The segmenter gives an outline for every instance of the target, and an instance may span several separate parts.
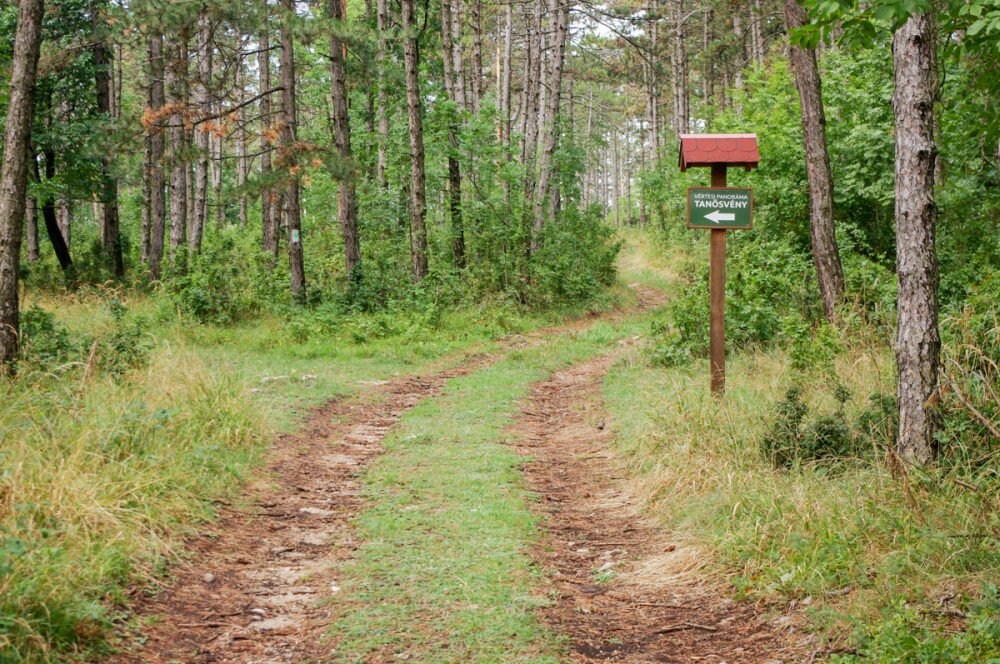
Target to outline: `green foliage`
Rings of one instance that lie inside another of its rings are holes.
[[[67,329],[58,323],[55,314],[35,306],[33,306],[21,312],[20,321],[20,349],[22,361],[40,369],[50,369],[77,357],[80,352],[81,345],[78,340],[73,339]]]
[[[807,258],[786,243],[753,237],[735,243],[727,259],[726,318],[727,343],[736,348],[773,343],[782,337],[782,320],[794,314],[801,320],[815,317],[818,297]],[[687,286],[669,304],[672,328],[659,339],[663,349],[656,351],[665,357],[677,356],[682,348],[694,355],[704,355],[708,352],[709,332],[709,274],[707,261],[695,265],[690,272],[681,276]]]
[[[775,467],[788,468],[804,463],[837,461],[865,455],[876,447],[871,444],[885,445],[888,439],[881,439],[877,443],[873,437],[885,432],[883,420],[878,419],[884,412],[865,411],[859,415],[852,428],[846,413],[846,405],[850,398],[850,392],[840,384],[832,389],[832,395],[837,405],[835,411],[818,414],[810,418],[810,408],[802,399],[802,391],[798,386],[789,388],[784,398],[775,408],[770,428],[760,439],[760,451]],[[882,405],[881,397],[874,395],[871,400],[877,408]]]
[[[909,664],[1000,664],[1000,602],[995,584],[986,587],[981,600],[973,603],[963,617],[963,629],[955,632],[948,620],[923,613],[901,602],[886,610],[884,619],[872,628],[862,633],[860,656],[836,656],[830,661],[842,664],[861,661],[882,662],[899,662]]]
[[[208,243],[200,254],[189,257],[179,257],[173,271],[165,276],[164,288],[171,301],[182,314],[186,314],[203,323],[227,324],[245,321],[255,316],[265,308],[277,305],[285,299],[281,278],[272,268],[273,257],[264,254],[246,239],[239,240],[234,230]]]
[[[782,335],[790,341],[789,354],[792,370],[800,373],[815,369],[819,369],[832,374],[834,358],[843,349],[836,329],[825,320],[812,327],[800,316],[793,315],[782,319]]]
[[[121,378],[128,372],[148,365],[152,342],[147,330],[148,324],[144,317],[129,314],[127,308],[118,299],[112,299],[108,304],[112,319],[111,329],[97,340],[99,364],[102,371],[116,378]]]

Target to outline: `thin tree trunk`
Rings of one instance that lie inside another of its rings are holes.
[[[185,245],[186,236],[187,202],[187,165],[183,154],[185,146],[186,134],[184,127],[184,110],[186,106],[185,82],[187,74],[187,61],[185,41],[182,37],[169,44],[168,49],[170,63],[166,73],[166,92],[169,104],[173,111],[168,118],[169,130],[168,134],[169,148],[167,158],[170,165],[170,196],[169,207],[170,221],[169,244],[169,258],[172,262],[178,259],[178,249]]]
[[[458,100],[462,96],[458,89],[459,82],[456,76],[455,62],[461,60],[460,49],[454,42],[455,35],[451,31],[457,26],[452,12],[453,5],[451,0],[442,0],[442,58],[446,93],[455,106],[455,112],[450,115],[448,135],[449,149],[447,158],[448,166],[448,208],[450,216],[453,262],[456,268],[461,269],[465,267],[465,246],[462,207],[462,179],[459,159],[458,128],[458,113],[462,110]],[[456,49],[460,54],[455,57]]]
[[[483,93],[483,33],[481,21],[481,0],[472,0],[470,18],[473,34],[473,64],[474,70],[471,74],[471,96],[470,111],[475,114],[479,113],[481,100]]]
[[[550,82],[550,88],[543,146],[540,158],[539,193],[534,202],[534,212],[535,216],[531,243],[532,251],[536,251],[541,245],[541,232],[546,222],[554,214],[555,206],[551,204],[551,192],[556,175],[555,154],[558,144],[560,126],[559,115],[563,66],[563,53],[568,27],[569,3],[562,4],[563,0],[549,0],[548,9],[553,24]]]
[[[932,458],[935,450],[934,435],[938,425],[932,403],[936,391],[940,362],[940,342],[937,299],[938,269],[935,248],[936,205],[933,193],[937,150],[934,140],[933,104],[935,95],[933,26],[928,14],[909,18],[893,35],[894,84],[893,107],[895,122],[895,213],[898,281],[896,355],[897,360],[899,424],[896,446],[897,453],[906,463],[923,464]]]
[[[460,110],[468,110],[466,90],[466,81],[464,70],[462,42],[463,6],[463,0],[451,0],[450,4],[451,8],[450,15],[451,26],[450,33],[452,35],[451,44],[453,76],[453,84],[454,98]]]
[[[113,273],[118,278],[124,277],[124,264],[121,240],[118,201],[118,183],[112,172],[112,159],[106,156],[100,159],[101,188],[100,193],[100,214],[101,244],[110,261]],[[92,25],[95,42],[93,49],[95,76],[97,113],[113,119],[112,97],[113,91],[111,73],[114,64],[111,52],[102,34],[103,30],[102,15],[98,8],[99,4],[95,3],[92,9]]]
[[[401,0],[401,20],[404,37],[404,62],[406,81],[411,164],[410,210],[411,214],[411,250],[413,279],[420,280],[427,274],[427,240],[425,223],[426,211],[423,133],[421,99],[419,84],[419,61],[418,38],[416,31],[413,0]]]
[[[65,199],[60,199],[57,203],[57,226],[68,255],[71,245],[71,235],[73,211],[71,202]],[[162,252],[162,241],[161,243],[161,254]]]
[[[675,112],[674,129],[679,134],[687,133],[689,129],[690,112],[689,107],[688,75],[688,67],[685,43],[685,15],[684,0],[674,0],[674,32],[672,66],[674,86],[674,106]]]
[[[754,63],[757,67],[762,67],[764,62],[764,40],[761,25],[761,13],[760,0],[751,0],[749,9],[750,13],[751,49]]]
[[[288,173],[288,184],[285,192],[289,250],[290,286],[293,297],[297,302],[304,303],[307,295],[304,268],[304,257],[301,227],[300,192],[296,148],[297,136],[296,81],[292,24],[295,18],[295,0],[281,0],[284,11],[281,28],[281,63],[280,70],[282,89],[282,104],[284,120],[281,161],[283,167]]]
[[[194,214],[190,221],[191,225],[188,229],[188,246],[191,253],[198,253],[201,248],[204,229],[208,215],[209,164],[212,148],[209,126],[202,125],[194,128],[194,140],[198,156],[194,168]],[[198,112],[207,115],[211,113],[210,93],[212,62],[211,33],[211,23],[204,9],[198,21],[197,71],[193,101]]]
[[[35,86],[40,47],[43,0],[21,0],[19,4],[10,66],[6,120],[4,132],[4,148],[0,170],[0,373],[15,371],[14,363],[18,353],[19,331],[19,297],[18,280],[23,217],[26,203],[27,173],[30,140],[34,110]]]
[[[377,73],[378,79],[376,83],[378,91],[376,112],[378,133],[376,179],[377,184],[381,187],[386,187],[387,148],[389,133],[389,118],[387,85],[388,53],[387,41],[388,19],[388,0],[376,0],[377,50]]]
[[[145,245],[146,251],[146,261],[151,279],[156,280],[161,277],[161,266],[164,250],[164,238],[166,223],[165,177],[163,168],[164,150],[164,124],[161,115],[161,110],[165,102],[164,85],[164,40],[162,34],[154,34],[149,37],[148,48],[148,56],[150,71],[147,103],[154,121],[147,129],[147,144],[148,154],[146,178],[148,185],[148,203],[149,227]],[[69,243],[67,227],[66,242]]]
[[[340,161],[344,168],[344,174],[339,184],[339,220],[344,244],[345,260],[345,267],[349,282],[357,278],[356,270],[361,261],[357,219],[358,209],[356,197],[355,170],[352,152],[345,64],[346,48],[334,29],[330,37],[330,58],[332,111],[335,141]],[[331,19],[346,27],[346,0],[328,0],[328,9]]]
[[[273,125],[273,104],[269,95],[265,95],[260,102],[261,126],[261,177],[265,183],[261,193],[262,229],[262,249],[277,259],[279,251],[280,219],[278,209],[278,192],[269,184],[272,177],[272,151],[276,132]],[[260,50],[258,54],[259,86],[262,91],[271,89],[270,60],[270,29],[265,20],[260,37]]]
[[[501,73],[501,88],[499,93],[500,105],[500,138],[503,143],[509,144],[511,136],[511,95],[513,31],[514,27],[513,16],[513,5],[509,0],[505,5],[505,25],[503,43],[503,49]]]
[[[243,45],[241,41],[236,76],[240,106],[237,119],[239,126],[237,134],[237,186],[239,190],[239,224],[241,229],[245,229],[248,223],[249,201],[245,189],[249,174],[249,166],[247,134],[246,129],[246,108],[244,104],[246,100],[245,65],[243,51]]]
[[[810,226],[813,256],[825,315],[832,322],[836,316],[836,310],[844,295],[844,277],[836,239],[833,211],[833,182],[825,131],[826,122],[821,91],[821,82],[814,50],[790,44],[789,54],[800,100],[807,173],[810,195]],[[797,0],[785,0],[784,10],[787,29],[790,33],[808,23],[807,13]]]
[[[527,35],[528,44],[527,53],[527,74],[523,92],[525,100],[524,110],[525,118],[524,136],[522,150],[522,160],[525,171],[524,193],[526,217],[532,214],[534,210],[536,179],[536,167],[538,132],[540,84],[542,28],[542,9],[541,0],[535,0],[532,4],[531,25]],[[530,238],[528,247],[530,251]]]
[[[224,137],[223,132],[210,132],[211,161],[210,166],[210,180],[213,192],[212,203],[216,228],[221,228],[225,225],[226,209],[223,193],[222,180]],[[212,103],[213,114],[221,113],[221,102]]]
[[[40,256],[39,245],[39,234],[36,202],[33,197],[28,196],[26,200],[25,215],[25,232],[27,240],[27,255],[26,257],[29,262],[34,262],[38,261]]]

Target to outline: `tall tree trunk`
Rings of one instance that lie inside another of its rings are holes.
[[[466,90],[466,82],[464,70],[462,40],[463,10],[463,0],[450,0],[450,20],[451,24],[450,33],[452,35],[451,46],[453,77],[453,86],[454,98],[460,110],[468,110]]]
[[[36,262],[40,258],[39,235],[36,201],[33,197],[28,196],[26,200],[25,217],[25,230],[27,241],[27,260],[30,262]]]
[[[260,101],[261,127],[261,177],[265,184],[261,192],[262,230],[262,249],[277,259],[279,251],[280,219],[278,209],[278,192],[270,183],[272,176],[272,152],[275,135],[272,99],[266,94]],[[260,37],[260,50],[258,54],[259,86],[262,91],[271,89],[270,60],[270,28],[265,20]]]
[[[688,132],[690,115],[689,104],[688,77],[688,67],[685,43],[685,15],[684,0],[674,0],[672,67],[674,87],[674,128],[676,133],[681,134]]]
[[[540,84],[542,25],[542,9],[541,0],[535,0],[531,4],[530,27],[527,33],[527,60],[526,79],[524,83],[524,123],[522,156],[525,172],[524,190],[526,217],[534,210],[538,132]],[[530,250],[530,238],[528,248]]]
[[[836,310],[844,295],[844,276],[836,240],[833,212],[833,183],[825,131],[826,123],[821,90],[821,82],[814,50],[790,43],[789,54],[800,99],[805,154],[810,196],[810,226],[813,256],[825,315],[831,321],[835,320]],[[785,0],[784,10],[787,29],[790,33],[808,23],[807,13],[797,0]]]
[[[481,0],[472,0],[470,19],[472,25],[473,37],[473,64],[474,70],[471,74],[471,96],[470,111],[475,114],[479,114],[481,99],[484,91],[483,72],[483,34],[481,18]]]
[[[188,247],[192,254],[200,252],[208,211],[209,165],[211,154],[211,137],[209,132],[210,126],[205,123],[194,128],[194,140],[198,155],[194,167],[194,214],[188,232]],[[194,103],[198,112],[207,115],[211,113],[210,91],[212,70],[211,22],[204,9],[198,21],[197,72],[194,87]]]
[[[166,219],[165,177],[163,168],[164,150],[164,124],[161,115],[161,110],[165,102],[164,85],[164,71],[163,34],[150,35],[148,45],[148,57],[150,72],[147,103],[154,122],[147,128],[147,149],[148,153],[146,179],[148,183],[148,232],[145,245],[146,251],[146,261],[151,279],[159,279],[161,274],[161,266],[164,250],[164,238]]]
[[[341,163],[344,167],[344,174],[339,184],[339,218],[344,245],[345,259],[345,266],[349,282],[358,276],[355,271],[361,261],[357,219],[358,209],[356,198],[355,167],[353,160],[349,119],[348,96],[344,61],[346,52],[346,48],[336,29],[331,32],[330,40],[332,113],[336,145]],[[328,8],[331,19],[346,27],[346,0],[328,0]]]
[[[938,271],[935,249],[936,203],[933,195],[935,162],[937,151],[934,139],[933,103],[935,94],[933,25],[927,14],[909,18],[893,35],[894,83],[893,106],[895,121],[895,213],[898,281],[896,355],[897,360],[899,424],[896,451],[905,462],[921,465],[934,456],[934,434],[938,425],[931,403],[936,392],[940,361],[940,342],[937,299]]]
[[[510,1],[505,4],[503,46],[500,83],[498,94],[498,102],[500,106],[499,119],[499,136],[502,143],[509,144],[511,135],[511,105],[512,53],[514,22],[513,17],[513,5]]]
[[[426,209],[423,131],[421,101],[419,82],[419,61],[418,38],[416,31],[413,0],[401,0],[401,19],[404,43],[403,43],[407,98],[411,167],[410,206],[411,218],[411,253],[413,277],[418,281],[427,275],[427,240],[425,223]]]
[[[187,201],[187,164],[184,156],[186,137],[184,118],[186,106],[186,96],[185,83],[187,75],[187,59],[185,41],[182,36],[168,45],[169,63],[166,73],[166,92],[172,111],[168,119],[168,162],[170,166],[170,191],[169,212],[170,220],[169,243],[169,258],[172,262],[178,259],[178,249],[184,246],[186,237]]]
[[[297,302],[304,303],[307,295],[304,268],[304,257],[301,227],[300,193],[296,144],[297,138],[296,81],[292,25],[295,19],[295,0],[281,0],[284,11],[281,28],[281,65],[280,70],[282,89],[282,104],[284,120],[281,161],[283,167],[288,173],[288,183],[285,193],[286,216],[288,229],[290,284],[292,295]]]
[[[456,47],[452,31],[455,26],[451,0],[442,0],[442,56],[445,86],[448,97],[455,105],[455,111],[450,115],[448,137],[449,145],[448,158],[448,208],[450,216],[453,260],[455,267],[461,269],[465,267],[465,246],[462,210],[462,181],[459,157],[458,130],[458,113],[462,110],[459,102],[460,96],[454,65]],[[462,59],[459,52],[458,60]]]
[[[218,131],[209,133],[211,150],[210,173],[210,181],[213,193],[212,202],[212,208],[214,212],[214,219],[216,228],[221,228],[225,225],[226,209],[223,193],[222,179],[224,139],[224,132]],[[221,113],[221,102],[215,102],[211,105],[213,114]]]
[[[377,184],[381,187],[386,187],[387,146],[389,135],[389,118],[387,82],[388,57],[387,34],[389,20],[388,13],[388,0],[376,0],[377,52],[376,56],[377,80],[377,127],[378,133],[376,179]]]
[[[99,194],[100,202],[100,214],[101,244],[110,262],[114,275],[118,278],[124,277],[124,264],[120,230],[118,199],[118,183],[112,172],[112,158],[105,156],[100,159],[101,190]],[[113,94],[111,71],[114,64],[111,50],[108,46],[104,36],[103,15],[99,9],[102,5],[98,2],[92,6],[92,25],[95,42],[93,49],[95,76],[97,111],[102,116],[113,118],[112,98]]]
[[[73,209],[71,202],[66,199],[60,199],[57,203],[57,227],[68,255],[71,245],[71,236]],[[162,252],[162,243],[161,245],[161,254]]]
[[[4,148],[0,170],[0,373],[13,372],[18,349],[19,333],[19,299],[18,280],[23,217],[26,200],[28,157],[34,109],[35,87],[40,47],[43,0],[21,0],[19,4],[9,74],[7,113],[4,132]]]
[[[531,245],[533,252],[540,247],[541,232],[547,220],[554,214],[555,206],[551,204],[551,192],[556,175],[555,154],[558,144],[560,128],[560,119],[559,115],[563,66],[563,54],[568,27],[569,3],[562,0],[548,0],[548,11],[552,19],[552,36],[551,69],[549,78],[550,86],[545,131],[540,159],[539,178],[539,193],[534,202],[534,222]]]
[[[246,109],[245,105],[246,99],[245,64],[243,50],[243,44],[241,41],[236,74],[237,87],[239,91],[239,100],[240,106],[237,119],[239,125],[237,133],[237,186],[239,190],[239,224],[241,229],[245,229],[248,223],[249,203],[248,196],[245,189],[249,174],[249,165],[246,123]]]
[[[761,13],[760,0],[751,0],[749,9],[750,13],[751,50],[754,63],[758,68],[763,66],[765,53],[763,33],[761,24],[762,18]]]

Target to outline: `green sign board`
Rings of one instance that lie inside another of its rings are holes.
[[[752,229],[753,190],[746,188],[693,188],[688,188],[688,228],[719,229]]]

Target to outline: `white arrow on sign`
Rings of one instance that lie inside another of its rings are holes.
[[[717,224],[726,221],[735,221],[736,217],[735,213],[723,213],[718,210],[716,210],[704,216],[705,218]]]

